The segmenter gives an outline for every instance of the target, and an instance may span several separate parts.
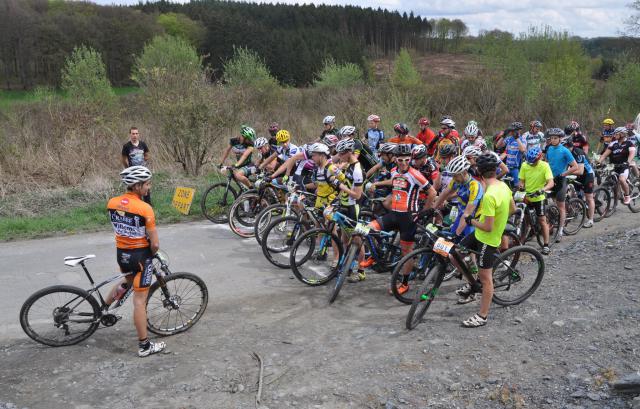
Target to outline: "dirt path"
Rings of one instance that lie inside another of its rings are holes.
[[[169,353],[144,359],[135,358],[135,334],[129,317],[112,328],[99,330],[91,339],[76,346],[56,349],[41,346],[27,339],[17,325],[17,309],[33,290],[58,282],[85,283],[60,264],[62,256],[93,248],[98,255],[96,271],[113,268],[112,236],[104,233],[0,245],[0,275],[6,284],[0,288],[0,307],[5,313],[0,319],[0,402],[13,402],[19,408],[117,407],[190,408],[253,408],[259,367],[249,354],[256,351],[265,362],[263,405],[269,408],[574,408],[614,408],[631,407],[633,397],[616,396],[607,385],[615,377],[640,369],[639,343],[640,295],[637,279],[640,244],[640,216],[623,211],[612,218],[561,243],[547,259],[547,272],[539,289],[528,301],[513,308],[492,308],[490,325],[476,330],[463,329],[459,322],[476,311],[478,304],[456,305],[453,292],[459,282],[448,282],[422,324],[410,333],[403,328],[407,309],[385,293],[387,275],[369,274],[366,282],[346,286],[335,305],[326,305],[327,288],[308,288],[291,279],[288,271],[270,268],[253,241],[242,241],[221,228],[192,223],[161,229],[160,236],[176,270],[189,270],[204,277],[211,292],[208,309],[202,320],[189,333],[167,338]],[[38,274],[45,267],[52,272]]]

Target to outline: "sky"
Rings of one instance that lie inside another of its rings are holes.
[[[408,13],[412,11],[417,15],[429,18],[439,18],[460,19],[466,23],[472,35],[477,35],[480,30],[491,30],[496,28],[516,34],[527,31],[527,27],[549,25],[557,31],[567,31],[571,34],[583,37],[618,36],[624,29],[624,21],[630,14],[632,10],[625,6],[632,0],[383,0],[379,1],[365,0],[324,0],[320,1],[310,0],[261,0],[261,2],[294,4],[303,3],[346,5],[355,5],[375,8],[379,7]],[[99,4],[137,4],[139,0],[92,0]]]

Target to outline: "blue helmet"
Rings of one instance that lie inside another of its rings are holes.
[[[534,146],[527,151],[526,156],[526,160],[529,164],[533,164],[540,159],[542,155],[542,151],[540,147],[538,146]]]

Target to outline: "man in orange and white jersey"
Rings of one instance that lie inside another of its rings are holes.
[[[110,199],[107,206],[108,211],[115,234],[117,253],[117,261],[123,274],[126,274],[125,281],[117,284],[110,292],[105,300],[107,304],[111,304],[114,300],[122,296],[127,287],[133,285],[134,323],[138,334],[139,344],[138,356],[143,357],[162,351],[165,347],[165,342],[152,342],[148,339],[146,302],[153,275],[152,257],[159,250],[159,241],[155,223],[155,216],[152,207],[141,199],[148,193],[151,186],[151,173],[145,166],[133,166],[125,169],[120,173],[123,182],[127,187],[127,191],[122,195]]]
[[[408,254],[413,248],[415,239],[416,227],[414,216],[419,210],[419,191],[424,190],[428,191],[424,206],[426,209],[432,208],[436,195],[436,191],[423,174],[411,166],[412,154],[410,145],[397,145],[395,154],[396,158],[397,168],[392,170],[391,179],[374,183],[374,188],[381,186],[392,186],[390,212],[378,219],[371,222],[370,226],[374,229],[388,231],[397,230],[400,234],[400,243],[402,256]],[[398,284],[398,294],[405,294],[409,289],[408,281],[411,263],[406,263],[407,270],[402,272],[403,276],[402,283]]]

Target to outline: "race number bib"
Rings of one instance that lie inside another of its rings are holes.
[[[454,243],[448,241],[443,238],[439,238],[435,243],[433,249],[434,252],[442,256],[443,256],[447,257],[454,245]]]

